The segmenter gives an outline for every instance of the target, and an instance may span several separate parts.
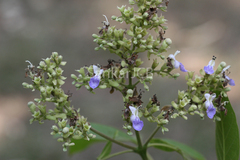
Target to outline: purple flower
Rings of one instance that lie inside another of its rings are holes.
[[[91,78],[89,82],[89,86],[93,89],[97,88],[100,82],[101,78],[101,74],[103,73],[103,69],[98,68],[96,65],[93,65],[93,70],[95,75]]]
[[[212,119],[216,113],[216,110],[213,105],[210,105],[207,109],[207,111],[206,111],[209,118]]]
[[[210,60],[207,66],[204,66],[204,70],[206,74],[210,74],[209,75],[214,73],[213,66],[214,68],[215,62],[216,57],[213,57],[212,60]]]
[[[208,93],[205,94],[206,101],[205,102],[205,106],[207,109],[207,115],[211,120],[213,118],[216,113],[216,111],[215,107],[214,107],[212,102],[213,100],[216,96],[216,94],[214,93],[211,95]]]
[[[235,81],[227,76],[226,74],[225,77],[226,81],[227,80],[229,85],[234,86],[235,86]],[[230,68],[230,65],[229,65],[223,69],[221,73],[224,73],[225,75],[225,71]]]
[[[138,131],[141,131],[144,125],[143,120],[142,122],[138,116],[138,109],[134,108],[136,107],[129,106],[130,110],[131,110],[132,114],[130,118],[130,119],[132,122],[133,128]]]
[[[180,67],[180,70],[183,72],[187,72],[187,71],[184,67],[184,65],[175,59],[175,56],[179,53],[181,52],[177,50],[174,55],[172,54],[171,53],[168,57],[172,59],[172,64],[174,67],[176,69]]]

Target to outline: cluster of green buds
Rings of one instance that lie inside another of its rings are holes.
[[[53,52],[50,58],[47,58],[40,62],[37,68],[29,61],[25,61],[29,63],[26,69],[26,76],[32,79],[31,84],[25,82],[22,84],[24,88],[29,88],[33,91],[37,90],[40,91],[40,98],[36,98],[28,103],[28,107],[29,107],[33,117],[30,121],[31,123],[38,120],[41,125],[44,120],[50,120],[54,121],[57,125],[53,125],[51,135],[57,135],[61,137],[57,141],[64,142],[63,146],[63,150],[66,151],[66,147],[70,146],[75,144],[71,143],[71,139],[77,139],[84,138],[88,140],[95,136],[88,133],[91,127],[91,126],[84,117],[79,114],[80,109],[76,110],[70,104],[69,98],[71,97],[71,93],[65,93],[61,87],[65,82],[66,77],[62,76],[63,70],[60,66],[64,66],[67,63],[61,60],[63,57],[56,52]],[[47,109],[46,102],[50,102],[54,104],[55,108],[53,109]]]

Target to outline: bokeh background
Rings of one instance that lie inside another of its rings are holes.
[[[54,159],[63,160],[95,159],[100,153],[105,144],[98,144],[81,153],[70,156],[62,150],[61,144],[50,135],[52,122],[40,125],[36,122],[30,125],[29,120],[31,115],[26,104],[39,94],[24,89],[21,85],[23,81],[30,81],[24,77],[27,64],[24,60],[29,60],[36,65],[43,58],[49,57],[54,50],[60,53],[68,63],[64,70],[64,76],[69,76],[82,66],[93,64],[106,64],[108,58],[119,59],[107,51],[94,51],[95,43],[93,43],[92,33],[98,33],[97,27],[101,27],[104,19],[103,14],[108,16],[121,14],[116,8],[129,2],[126,0],[40,0],[0,0],[0,86],[0,160],[50,160]],[[240,0],[192,0],[176,1],[170,0],[168,13],[157,12],[163,14],[168,21],[166,36],[172,39],[173,43],[167,54],[173,53],[177,50],[181,51],[177,59],[184,64],[186,69],[194,71],[198,74],[200,69],[209,62],[213,55],[217,56],[216,62],[217,66],[222,60],[231,65],[231,72],[229,76],[235,80],[236,85],[229,94],[229,98],[236,113],[238,124],[240,123],[239,95],[240,39]],[[123,106],[122,98],[119,93],[109,94],[109,90],[103,90],[97,89],[95,95],[88,93],[85,88],[78,91],[71,85],[72,79],[68,78],[63,88],[73,92],[72,103],[76,108],[81,107],[81,114],[87,117],[90,122],[97,122],[113,126],[120,129],[123,127],[121,117]],[[208,159],[216,159],[214,134],[216,125],[209,119],[202,120],[197,116],[190,116],[188,121],[180,119],[172,120],[168,126],[170,131],[163,135],[160,131],[156,136],[177,140],[191,146],[200,152]],[[177,97],[177,91],[186,89],[185,75],[183,72],[177,81],[172,79],[157,77],[150,88],[150,92],[143,94],[144,105],[152,95],[156,93],[162,105],[168,104]],[[150,148],[150,153],[157,159],[172,160],[181,158],[177,153],[167,153]],[[145,121],[145,126],[142,132],[143,139],[151,132],[155,125]],[[128,153],[117,158],[111,158],[116,160],[125,159],[140,159],[137,155]],[[110,20],[111,25],[115,25],[119,28],[128,26]],[[151,65],[143,53],[140,57],[145,61],[144,66]],[[121,147],[114,145],[113,151],[121,150]]]

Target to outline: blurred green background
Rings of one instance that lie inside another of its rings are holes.
[[[27,64],[24,60],[29,60],[36,66],[42,58],[49,57],[53,51],[60,53],[68,63],[64,70],[64,75],[68,77],[82,66],[99,63],[105,65],[108,58],[120,59],[107,51],[94,51],[95,43],[93,43],[92,33],[98,33],[97,27],[101,27],[104,19],[103,14],[107,15],[109,18],[113,15],[119,16],[120,14],[116,7],[129,3],[127,0],[41,0],[0,0],[0,72],[1,76],[0,93],[0,160],[50,160],[54,159],[63,160],[95,159],[100,153],[105,144],[98,144],[81,153],[71,156],[62,151],[62,145],[50,136],[52,122],[40,125],[36,122],[30,125],[29,120],[31,116],[26,103],[39,95],[25,89],[21,85],[23,81],[30,81],[24,77]],[[197,72],[207,64],[213,55],[217,56],[216,65],[223,61],[232,66],[230,77],[235,80],[236,85],[228,95],[236,114],[239,125],[240,110],[237,102],[239,98],[239,87],[240,33],[240,0],[194,0],[174,1],[170,0],[168,12],[163,14],[168,20],[166,36],[172,39],[173,43],[167,54],[173,53],[177,50],[181,51],[177,59],[184,64],[186,69]],[[81,114],[87,117],[90,122],[97,122],[109,125],[122,129],[122,122],[121,117],[123,106],[122,98],[120,93],[109,94],[109,90],[103,90],[97,89],[94,95],[89,93],[84,88],[78,91],[71,85],[72,79],[68,78],[63,88],[73,92],[72,103],[76,108],[81,108]],[[156,136],[177,140],[191,146],[200,152],[208,159],[216,159],[215,150],[215,140],[214,136],[215,128],[214,122],[207,118],[203,121],[197,116],[190,116],[188,121],[182,120],[181,118],[170,120],[168,133],[163,134],[159,132]],[[168,104],[177,97],[177,91],[186,89],[185,75],[183,72],[177,81],[171,79],[159,77],[155,78],[149,93],[145,92],[143,96],[144,105],[153,94],[157,94],[162,106]],[[177,153],[167,153],[150,148],[150,152],[156,159],[171,160],[181,158]],[[145,139],[156,125],[146,121],[142,134]],[[140,159],[137,155],[129,153],[113,159],[120,160],[125,158],[132,159]],[[127,26],[110,20],[111,25],[127,28]],[[151,64],[147,60],[146,55],[142,54],[141,58],[146,66]],[[124,148],[114,145],[113,152]],[[157,14],[162,14],[161,10]]]

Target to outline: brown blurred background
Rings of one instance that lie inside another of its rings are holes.
[[[50,136],[52,122],[40,125],[36,122],[30,125],[29,120],[31,115],[26,104],[39,94],[22,88],[21,82],[30,80],[24,78],[26,65],[25,60],[29,60],[36,65],[43,58],[49,57],[52,51],[58,51],[68,63],[64,70],[64,76],[69,76],[82,66],[99,63],[106,64],[109,58],[120,59],[107,51],[94,51],[95,43],[93,43],[92,33],[98,33],[97,27],[102,27],[103,13],[109,17],[120,14],[116,7],[129,3],[127,0],[52,0],[0,0],[0,73],[1,77],[0,90],[0,160],[50,160],[54,159],[63,160],[95,159],[100,153],[105,144],[98,144],[81,153],[71,156],[62,151],[62,145]],[[172,39],[173,43],[167,55],[178,50],[182,51],[176,58],[184,64],[186,69],[198,72],[203,66],[207,65],[213,55],[217,56],[216,65],[223,61],[232,66],[230,77],[235,80],[236,85],[229,94],[229,98],[235,111],[239,123],[240,110],[238,106],[239,94],[239,84],[240,34],[240,0],[193,0],[176,1],[170,0],[168,12],[163,14],[168,21],[168,28],[166,36]],[[87,117],[90,122],[98,122],[113,126],[122,130],[122,122],[121,117],[123,106],[122,98],[119,93],[109,94],[109,90],[103,90],[97,89],[94,95],[87,92],[84,88],[78,91],[71,85],[72,79],[68,78],[64,86],[64,90],[73,92],[72,103],[76,108],[81,107],[81,114]],[[215,150],[215,124],[208,118],[202,121],[198,116],[189,116],[188,122],[182,119],[172,120],[168,126],[170,131],[163,135],[160,131],[156,136],[177,140],[191,146],[200,152],[208,159],[216,159]],[[143,94],[144,105],[153,94],[157,94],[162,105],[168,104],[177,97],[177,91],[186,89],[185,75],[183,72],[177,81],[166,78],[156,77],[148,93]],[[150,148],[150,153],[157,159],[165,160],[182,159],[177,153],[167,153]],[[142,134],[144,139],[151,132],[155,125],[146,121]],[[114,159],[140,159],[136,154],[126,154]],[[127,28],[124,24],[119,24],[110,20],[111,25]],[[143,53],[141,58],[145,61],[145,66],[150,65]],[[118,146],[114,145],[113,152],[124,149]],[[158,14],[163,13],[159,10]]]

